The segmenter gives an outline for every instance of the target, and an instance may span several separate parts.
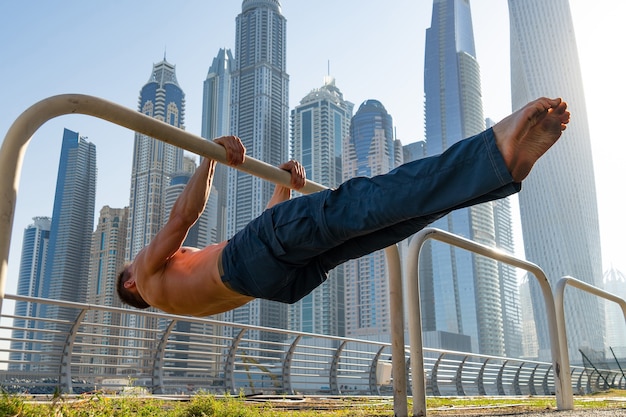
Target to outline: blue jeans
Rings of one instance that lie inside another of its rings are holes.
[[[347,260],[358,258],[401,241],[454,210],[505,197],[519,191],[522,185],[514,182],[496,146],[493,131],[489,130],[456,143],[440,155],[406,163],[386,174],[371,178],[359,177],[348,180],[334,190],[327,190],[289,200],[266,210],[232,238],[222,252],[223,282],[235,291],[249,296],[294,304],[326,280],[329,271]]]

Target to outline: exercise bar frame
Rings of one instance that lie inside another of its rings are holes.
[[[24,156],[31,137],[44,123],[56,117],[69,114],[81,114],[98,118],[127,128],[202,156],[210,158],[228,166],[224,148],[217,144],[134,110],[97,97],[80,94],[63,94],[41,100],[24,111],[10,127],[0,148],[0,310],[4,299],[8,269],[8,260],[12,230],[20,177]],[[404,357],[404,319],[402,293],[401,267],[397,246],[393,245],[386,249],[388,268],[390,272],[390,298],[392,330],[392,360],[394,395],[394,411],[396,416],[401,417],[408,415],[406,372]],[[266,163],[247,156],[244,163],[235,168],[274,183],[290,187],[290,175],[285,171]],[[305,194],[320,191],[328,187],[307,180],[304,188],[299,191]]]

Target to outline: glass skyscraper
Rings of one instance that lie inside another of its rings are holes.
[[[466,0],[434,0],[431,26],[426,33],[424,88],[425,96],[426,146],[428,155],[439,154],[461,139],[478,133],[485,129],[485,120],[483,114],[479,67],[475,52],[470,3]],[[503,286],[500,267],[497,262],[439,242],[428,242],[424,254],[430,255],[423,266],[421,287],[423,292],[424,331],[437,331],[461,334],[471,337],[472,350],[484,354],[505,355],[504,308],[511,308],[502,302]],[[510,237],[511,222],[505,211],[498,211],[498,203],[494,202],[455,211],[435,222],[433,226],[489,246],[499,246],[498,237],[507,235],[503,229],[507,229]],[[508,279],[512,279],[515,289],[515,276],[511,273]]]
[[[127,260],[132,260],[140,250],[148,244],[164,224],[164,189],[169,185],[170,175],[181,170],[183,161],[183,150],[174,146],[139,133],[135,133],[133,160],[131,176],[130,208],[126,255]],[[164,59],[160,63],[154,64],[151,76],[140,92],[138,110],[142,113],[160,120],[179,128],[184,128],[185,96],[176,79],[175,67]]]
[[[350,120],[352,116],[353,104],[344,100],[342,92],[336,87],[334,78],[326,75],[323,87],[314,89],[301,100],[299,105],[291,111],[291,140],[293,148],[293,158],[300,161],[305,168],[308,178],[327,187],[337,187],[342,181],[342,157],[343,141],[349,134]],[[289,308],[289,328],[293,330],[340,336],[345,335],[344,289],[343,266],[340,265],[329,273],[329,278],[318,288],[299,302]]]
[[[217,56],[213,60],[203,85],[203,102],[201,135],[208,140],[231,134],[230,116],[231,106],[232,72],[234,68],[234,60],[230,49],[220,49]],[[215,171],[210,198],[205,211],[210,218],[210,222],[216,225],[215,232],[209,243],[216,243],[228,239],[226,224],[227,215],[228,179],[228,168],[222,164],[217,164]]]
[[[43,297],[59,300],[85,303],[86,297],[92,231],[93,231],[96,185],[96,147],[76,132],[64,129],[50,230],[50,236],[42,292]],[[42,317],[61,320],[74,320],[77,314],[75,309],[64,308],[54,305],[48,305],[41,308]],[[61,349],[60,345],[46,344],[43,350],[56,351]],[[61,324],[50,322],[45,325],[48,330],[53,330]],[[51,332],[49,338],[53,339],[58,336]]]
[[[527,259],[542,268],[553,287],[562,276],[569,275],[598,287],[602,287],[602,263],[594,172],[584,92],[573,25],[568,0],[509,0],[512,108],[517,109],[540,96],[561,97],[567,101],[572,115],[572,120],[562,138],[536,165],[525,181],[519,197],[524,246]],[[570,356],[573,362],[580,362],[578,349],[589,347],[599,351],[604,350],[604,317],[599,299],[581,291],[566,291],[565,315]],[[537,326],[540,358],[545,359],[551,357],[544,302],[537,281],[531,277],[530,282],[535,321]]]
[[[27,227],[24,232],[17,287],[17,295],[29,297],[42,297],[42,289],[47,256],[51,219],[47,217],[35,217],[32,224]],[[12,333],[12,338],[20,341],[11,341],[11,353],[9,357],[9,370],[31,370],[32,364],[39,360],[38,355],[30,352],[40,351],[35,334],[28,330],[35,328],[35,323],[27,319],[15,318],[13,324],[16,329]],[[42,317],[39,311],[40,304],[18,301],[15,304],[15,317]]]
[[[354,337],[388,337],[390,333],[389,281],[384,251],[377,251],[366,256],[344,263],[346,335]],[[370,177],[388,172],[397,166],[402,160],[402,147],[393,137],[392,118],[379,100],[370,99],[363,102],[351,120],[349,134],[344,140],[343,155],[343,180],[358,176]]]
[[[142,248],[148,245],[165,223],[165,190],[170,184],[171,176],[182,170],[184,153],[182,149],[136,132],[135,136],[131,177],[128,228],[126,247],[126,261],[132,260]],[[184,128],[185,96],[177,81],[174,64],[168,63],[165,57],[162,61],[154,65],[149,79],[140,91],[138,111],[144,114],[179,128]],[[131,314],[124,317],[128,320],[124,324],[129,328],[127,332],[125,342],[129,350],[127,356],[140,355],[140,351],[133,351],[134,347],[147,343],[138,337],[134,329],[155,330],[162,326],[156,319],[138,315]],[[136,366],[132,359],[128,359],[128,366]],[[154,335],[143,333],[145,339],[150,339]]]
[[[281,6],[279,0],[243,0],[242,11],[236,18],[236,34],[235,67],[232,74],[231,133],[240,137],[250,156],[276,166],[288,160],[289,109],[288,96],[288,76],[286,72],[286,20],[281,13]],[[274,185],[253,175],[236,170],[229,170],[227,235],[231,236],[264,210],[273,192]],[[246,305],[225,314],[227,320],[258,325],[287,328],[287,305],[264,300],[254,300]]]

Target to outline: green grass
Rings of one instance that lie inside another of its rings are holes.
[[[351,398],[327,400],[315,399],[305,403],[284,401],[257,403],[238,397],[216,397],[212,395],[196,395],[189,401],[176,401],[128,396],[108,396],[95,394],[73,397],[54,396],[45,402],[29,401],[29,397],[3,394],[0,398],[0,417],[160,417],[282,417],[289,416],[298,417],[393,416],[393,404],[391,399],[371,398]],[[555,397],[429,397],[426,404],[430,415],[448,415],[452,412],[468,415],[486,415],[488,409],[497,410],[503,407],[520,411],[556,409]],[[575,405],[577,409],[587,408],[604,409],[613,408],[626,409],[626,391],[611,391],[589,396],[575,397]]]

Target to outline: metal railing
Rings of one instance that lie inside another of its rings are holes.
[[[18,317],[3,310],[1,317],[2,327],[0,346],[10,346],[0,350],[9,358],[4,360],[9,370],[0,374],[0,386],[9,392],[52,393],[57,389],[64,393],[79,393],[97,390],[116,392],[139,389],[156,394],[190,394],[201,391],[218,394],[345,395],[392,395],[393,377],[391,370],[391,343],[306,333],[238,324],[209,319],[184,317],[154,312],[7,295],[6,299],[38,306],[58,306],[70,312],[65,320],[48,320],[36,317]],[[431,396],[494,395],[555,395],[552,363],[424,348],[424,381],[426,392]],[[576,392],[587,392],[602,384],[601,376],[615,381],[617,386],[626,388],[626,382],[616,370],[602,370],[602,375],[589,373],[582,367],[574,366],[571,374]],[[113,323],[125,323],[129,316],[139,316],[159,323],[156,331]],[[408,369],[410,361],[408,348],[403,347],[404,354],[400,361]],[[107,325],[97,317],[108,315]],[[257,337],[261,332],[266,336],[264,341]]]

